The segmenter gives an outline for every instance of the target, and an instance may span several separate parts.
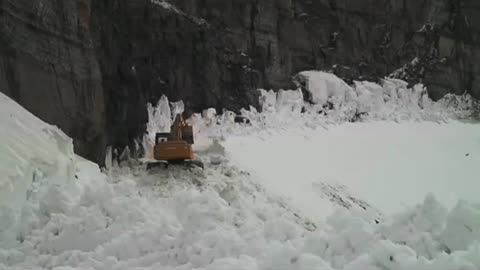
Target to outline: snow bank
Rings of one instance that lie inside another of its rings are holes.
[[[54,200],[55,190],[60,189],[68,190],[74,183],[75,166],[72,140],[56,127],[46,124],[20,106],[4,94],[0,93],[0,205],[0,237],[17,237],[13,235],[6,235],[1,233],[17,226],[20,214],[25,205],[45,200]]]

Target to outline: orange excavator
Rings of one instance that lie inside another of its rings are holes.
[[[194,141],[193,128],[185,122],[181,114],[178,114],[171,128],[171,133],[157,133],[155,137],[155,144],[153,150],[153,157],[156,161],[150,162],[147,166],[148,169],[162,165],[167,169],[169,164],[176,164],[201,167],[203,169],[204,167],[202,162],[195,159],[195,156],[192,147]]]

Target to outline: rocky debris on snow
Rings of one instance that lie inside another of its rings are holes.
[[[338,184],[331,184],[323,182],[313,182],[313,187],[319,190],[319,196],[326,196],[330,202],[346,209],[351,209],[354,207],[362,209],[366,212],[368,212],[370,216],[375,216],[375,220],[381,220],[383,215],[380,210],[376,209],[367,202],[351,194],[348,190],[346,186]]]

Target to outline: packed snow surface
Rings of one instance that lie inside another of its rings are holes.
[[[239,136],[228,139],[224,145],[228,151],[232,162],[255,175],[258,180],[272,192],[283,195],[290,199],[292,204],[305,211],[306,216],[322,219],[332,213],[330,198],[324,194],[325,185],[333,187],[348,187],[349,194],[364,200],[385,213],[393,214],[407,209],[431,192],[446,206],[452,207],[460,198],[480,203],[478,192],[480,188],[480,125],[457,122],[442,124],[427,122],[394,123],[382,122],[350,123],[318,129],[290,130],[262,136]]]
[[[271,111],[258,114],[253,108],[241,112],[250,119],[250,124],[236,124],[232,111],[219,115],[211,109],[188,120],[196,127],[198,157],[207,164],[205,170],[173,167],[168,170],[147,171],[136,160],[114,166],[102,172],[98,166],[73,154],[71,140],[56,128],[42,122],[5,96],[0,96],[1,124],[0,167],[0,269],[109,270],[158,270],[292,270],[342,269],[347,270],[480,270],[480,210],[473,192],[479,188],[473,177],[479,173],[472,164],[478,164],[480,137],[477,125],[453,121],[451,117],[468,104],[468,99],[453,98],[423,106],[405,103],[406,97],[414,97],[411,90],[401,90],[395,85],[366,85],[351,88],[357,94],[362,86],[377,92],[403,93],[403,99],[392,99],[386,94],[373,106],[361,107],[372,101],[355,96],[347,102],[337,102],[333,111],[314,106],[299,114],[296,90],[282,93],[279,102],[277,93],[270,93]],[[166,108],[169,103],[165,97],[156,107],[149,107],[151,121],[146,141],[155,132],[168,129],[172,116]],[[360,107],[369,112],[356,123],[345,124]],[[180,104],[172,103],[174,110],[178,110]]]

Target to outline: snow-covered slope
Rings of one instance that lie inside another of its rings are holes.
[[[74,182],[74,156],[72,142],[62,131],[55,127],[47,125],[0,92],[0,225],[0,237],[15,237],[15,235],[2,235],[1,233],[12,227],[18,226],[19,215],[22,208],[29,203],[38,201],[53,196],[52,190],[57,188],[67,191]]]

